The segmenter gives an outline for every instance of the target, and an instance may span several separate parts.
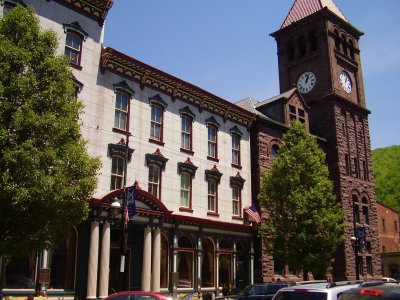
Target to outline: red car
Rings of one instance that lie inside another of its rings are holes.
[[[103,299],[105,300],[171,300],[172,298],[165,294],[164,294],[157,292],[152,292],[132,291],[123,291],[125,292],[120,292],[113,294],[112,294],[107,297]]]

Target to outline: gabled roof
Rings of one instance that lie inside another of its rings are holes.
[[[281,99],[289,99],[297,89],[295,87],[283,93],[271,98],[265,100],[257,103],[256,108],[259,107],[261,107],[267,104],[270,104]],[[300,97],[304,103],[305,104],[304,100],[303,100],[301,96]]]
[[[321,10],[326,7],[332,12],[346,22],[348,22],[342,13],[332,0],[295,0],[295,1],[289,13],[283,23],[280,29],[287,27],[293,23],[305,18],[310,15],[315,13]]]

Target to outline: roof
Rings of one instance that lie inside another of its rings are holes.
[[[297,89],[295,87],[283,93],[271,98],[265,100],[260,102],[256,105],[256,107],[260,107],[263,106],[268,103],[269,104],[275,101],[282,99],[289,99]]]
[[[95,20],[102,26],[109,10],[113,4],[113,0],[55,0],[59,3],[70,8]]]
[[[295,0],[293,5],[282,25],[280,29],[287,27],[293,23],[305,18],[310,15],[315,13],[327,7],[329,10],[342,19],[346,22],[348,22],[342,13],[332,0]]]
[[[141,88],[147,86],[170,96],[173,100],[178,99],[198,107],[201,112],[204,109],[220,116],[225,120],[230,120],[249,129],[256,118],[254,113],[246,109],[232,103],[181,79],[146,64],[112,48],[108,47],[102,49],[100,65],[102,69],[119,74],[123,76],[139,83]]]

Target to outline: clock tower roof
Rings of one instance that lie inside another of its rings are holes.
[[[301,20],[312,14],[325,8],[326,7],[332,12],[346,22],[348,22],[342,13],[332,0],[295,0],[295,1],[289,13],[282,24],[281,29],[285,28],[293,23]]]

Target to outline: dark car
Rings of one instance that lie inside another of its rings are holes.
[[[366,282],[362,287],[358,288],[354,288],[342,293],[338,300],[395,300],[400,300],[400,281],[394,282]]]
[[[113,294],[112,294],[107,297],[103,299],[105,300],[171,300],[171,298],[167,295],[157,292],[151,292],[131,291],[123,291],[125,292],[120,292]]]
[[[242,290],[241,292],[236,295],[229,296],[229,298],[237,300],[271,300],[277,291],[280,289],[288,286],[288,284],[284,283],[261,283],[259,284],[253,284],[249,285]]]

